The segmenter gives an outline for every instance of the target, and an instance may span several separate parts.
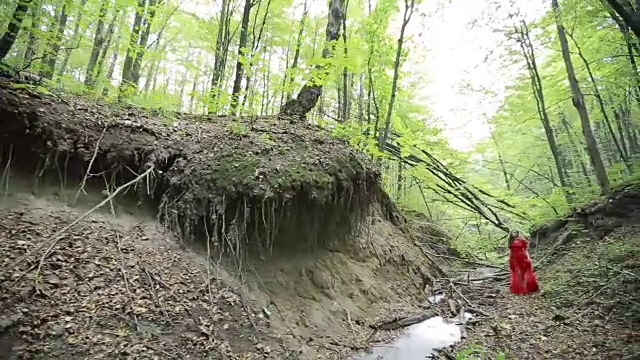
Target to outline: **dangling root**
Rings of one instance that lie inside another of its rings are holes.
[[[8,159],[6,164],[1,178],[0,179],[0,184],[4,184],[4,197],[6,201],[6,199],[8,195],[9,185],[9,180],[11,161],[12,163],[13,151],[14,149],[12,144],[9,149]],[[2,160],[1,157],[0,160]]]

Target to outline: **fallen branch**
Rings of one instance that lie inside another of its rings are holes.
[[[38,251],[48,243],[50,244],[41,257],[35,274],[36,289],[38,286],[38,278],[42,268],[46,259],[61,239],[64,233],[110,201],[121,192],[131,186],[148,176],[153,172],[155,166],[151,166],[150,168],[138,177],[119,187],[106,198],[98,204],[83,214],[71,223],[60,230],[43,242],[42,245],[38,246],[35,251]],[[29,254],[27,254],[15,263],[14,267],[18,265],[27,258]]]
[[[395,330],[401,328],[407,327],[421,322],[433,317],[433,313],[429,312],[423,312],[423,313],[416,315],[400,318],[396,318],[390,321],[387,321],[379,324],[373,325],[368,326],[375,330]]]
[[[486,312],[478,308],[470,307],[467,310],[467,312],[480,315],[487,317],[491,316]]]
[[[449,259],[456,260],[471,264],[477,265],[494,268],[502,270],[506,269],[502,266],[500,266],[488,263],[480,262],[452,256],[448,255],[435,254],[427,251],[423,249],[423,252],[431,255],[432,256]]]
[[[467,285],[471,282],[496,279],[503,278],[509,275],[509,271],[501,271],[503,272],[498,272],[493,274],[482,276],[481,277],[467,278],[463,280],[454,280],[454,283],[460,285]]]
[[[457,289],[451,280],[449,280],[449,284],[454,291],[461,297],[468,306],[472,306],[471,302]]]

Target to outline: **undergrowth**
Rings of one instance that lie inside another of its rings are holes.
[[[470,344],[463,349],[459,351],[455,354],[455,360],[488,360],[488,353],[482,346],[475,344]],[[503,353],[499,353],[495,356],[494,360],[506,360],[506,355]]]
[[[610,313],[600,314],[606,317],[618,316],[633,321],[640,321],[640,310],[637,305],[637,295],[640,290],[638,283],[638,270],[640,254],[640,230],[631,228],[620,228],[600,241],[594,241],[588,238],[583,238],[574,240],[569,250],[564,252],[554,263],[542,272],[545,284],[545,298],[559,311],[571,311],[580,307],[611,302],[615,299],[615,306],[611,307]],[[599,307],[593,311],[601,311]]]

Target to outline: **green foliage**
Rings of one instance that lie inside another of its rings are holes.
[[[467,345],[463,350],[457,352],[455,356],[455,360],[483,360],[488,359],[487,351],[479,345],[475,344]],[[506,355],[503,353],[498,353],[494,359],[497,360],[506,360]]]

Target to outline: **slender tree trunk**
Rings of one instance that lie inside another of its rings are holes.
[[[530,36],[528,27],[525,21],[521,20],[521,26],[515,29],[518,36],[518,40],[530,75],[532,90],[535,99],[539,117],[546,135],[548,145],[553,157],[560,184],[562,186],[567,202],[571,203],[572,200],[567,190],[568,184],[563,167],[561,150],[557,143],[554,131],[549,118],[540,75],[538,69],[534,48]]]
[[[113,18],[108,27],[106,34],[106,40],[104,45],[99,56],[96,66],[94,81],[102,76],[105,60],[112,41],[115,30],[119,24],[123,22],[126,13],[124,12],[120,16],[120,10],[116,10],[114,14]],[[108,76],[108,81],[110,81],[113,75],[115,64],[120,47],[122,38],[122,34],[119,32],[116,38],[114,48],[114,57],[113,62],[110,64]]]
[[[149,39],[151,27],[155,18],[157,7],[161,5],[157,0],[149,0],[146,14],[143,21],[143,28],[141,32],[140,39],[138,46],[138,50],[136,51],[132,69],[132,82],[136,90],[139,84],[143,58],[146,53],[148,40]],[[162,32],[158,36],[157,42],[159,43]]]
[[[364,121],[364,72],[361,72],[359,76],[358,83],[358,104],[357,102],[358,110],[358,122],[363,123]]]
[[[238,47],[238,53],[235,70],[235,76],[232,89],[230,109],[231,114],[235,115],[239,104],[239,99],[242,86],[242,80],[244,77],[244,63],[246,62],[248,38],[248,32],[251,10],[254,5],[253,0],[245,0],[242,17],[239,40]]]
[[[145,84],[143,88],[143,93],[147,93],[155,88],[151,86],[153,81],[157,76],[158,68],[161,60],[153,60],[149,62],[147,74],[145,81]],[[160,54],[164,53],[167,47],[168,43],[164,43],[161,49],[158,49],[160,41],[155,42],[153,52],[156,53],[160,52]]]
[[[289,69],[288,80],[285,91],[286,91],[286,101],[290,101],[293,97],[293,84],[298,66],[305,28],[305,24],[307,20],[308,16],[308,4],[306,0],[305,0],[303,13],[299,24],[300,28],[298,34],[292,65]]]
[[[131,94],[130,93],[135,91],[135,85],[133,83],[134,76],[133,69],[137,51],[139,51],[138,46],[142,30],[141,28],[146,8],[146,0],[138,0],[132,29],[129,40],[129,44],[126,51],[126,55],[122,70],[122,75],[118,98],[121,99]]]
[[[246,81],[242,106],[243,110],[247,104],[248,99],[251,98],[249,102],[249,109],[253,108],[254,97],[255,91],[252,87],[253,82],[258,82],[256,73],[253,71],[255,54],[260,53],[261,41],[268,16],[270,7],[272,2],[271,0],[267,0],[267,3],[259,29],[257,29],[258,23],[258,15],[260,11],[260,6],[256,9],[253,22],[252,35],[252,39],[253,43],[252,47],[252,51],[247,68],[246,75]],[[261,5],[262,1],[260,0],[258,4]]]
[[[32,0],[19,0],[14,11],[7,27],[7,29],[0,40],[0,62],[3,61],[13,46],[21,28],[22,23],[27,13]]]
[[[57,29],[53,40],[45,50],[43,61],[43,69],[41,72],[41,77],[51,80],[53,77],[61,46],[64,33],[68,20],[68,10],[70,1],[65,0],[57,17],[58,21],[57,25]]]
[[[639,153],[638,148],[638,142],[633,131],[631,121],[629,117],[629,112],[624,105],[619,112],[623,126],[624,131],[628,140],[629,156],[631,159],[635,155]]]
[[[575,154],[575,158],[576,158],[579,165],[584,178],[591,187],[592,184],[592,180],[587,169],[587,167],[583,159],[583,155],[577,142],[574,137],[571,127],[564,114],[560,113],[560,117],[562,125],[568,137],[569,143]]]
[[[349,92],[350,92],[348,79],[349,75],[348,67],[344,66],[343,70],[342,79],[342,93],[343,93],[341,106],[342,106],[340,119],[344,122],[349,119],[349,106],[350,99]],[[348,53],[346,20],[349,3],[349,0],[345,0],[344,15],[342,19],[342,28],[343,47],[345,63],[348,58]]]
[[[267,61],[267,70],[264,75],[263,79],[264,93],[265,95],[262,102],[261,107],[261,115],[266,115],[269,113],[270,95],[270,89],[269,85],[270,81],[271,71],[270,72],[272,61],[272,52],[269,51]]]
[[[579,45],[571,33],[567,33],[569,37],[573,42],[577,52],[583,63],[593,86],[594,94],[598,104],[605,123],[615,146],[621,159],[628,168],[630,168],[629,160],[625,154],[624,147],[620,143],[611,124],[611,122],[602,96],[600,92],[596,81],[588,61],[585,57]]]
[[[209,113],[218,112],[220,92],[221,94],[220,84],[225,72],[225,68],[227,53],[229,42],[229,28],[231,16],[229,0],[222,0],[220,17],[217,30],[217,35],[215,49],[213,74],[211,84],[211,91],[209,95],[208,109]]]
[[[640,105],[640,74],[635,57],[634,53],[634,49],[637,54],[640,55],[640,47],[636,41],[632,37],[634,36],[629,33],[629,29],[628,27],[609,6],[606,5],[606,0],[600,0],[604,2],[610,16],[617,24],[619,29],[625,40],[627,52],[629,63],[632,69],[635,82],[635,99]]]
[[[72,50],[77,49],[82,41],[83,34],[80,33],[80,27],[84,14],[84,7],[88,0],[81,0],[81,5],[76,17],[75,22],[74,30],[68,45],[67,45],[63,51],[63,60],[57,72],[57,76],[61,76],[65,73],[71,54]]]
[[[490,129],[490,135],[493,142],[495,146],[495,149],[497,153],[500,166],[504,179],[507,190],[511,191],[511,185],[509,179],[508,173],[506,167],[499,144],[496,137],[495,136],[493,129]]]
[[[30,68],[35,56],[39,38],[38,34],[40,30],[40,19],[42,11],[41,8],[41,0],[34,2],[31,8],[31,15],[32,19],[27,41],[27,45],[25,51],[23,59],[23,68],[27,69]]]
[[[622,148],[623,153],[624,151],[625,158],[629,159],[630,155],[630,152],[628,147],[627,146],[627,140],[625,140],[624,121],[620,113],[617,109],[614,108],[613,112],[617,130],[620,141],[620,145]]]
[[[391,93],[386,114],[384,130],[380,137],[379,144],[379,149],[384,150],[388,139],[391,126],[392,114],[396,96],[398,79],[399,79],[400,63],[401,56],[404,43],[404,37],[405,31],[413,13],[415,4],[415,0],[407,0],[405,3],[405,9],[397,48],[394,66],[394,70],[391,87]]]
[[[555,14],[555,18],[557,30],[569,83],[571,88],[573,103],[580,117],[583,133],[586,143],[591,163],[593,167],[599,187],[604,194],[609,191],[610,184],[606,170],[602,160],[600,152],[592,130],[583,94],[579,86],[575,73],[570,55],[568,43],[559,8],[558,0],[552,0],[552,7]]]
[[[84,83],[88,88],[93,88],[95,79],[95,71],[99,56],[106,39],[104,30],[105,20],[107,14],[109,2],[108,0],[102,0],[95,32],[93,44],[87,67]]]
[[[193,82],[191,92],[189,107],[189,112],[194,113],[195,113],[195,107],[194,107],[196,95],[197,85],[198,82],[196,77],[195,79],[194,77]]]
[[[115,72],[115,67],[118,57],[119,50],[121,41],[122,41],[122,36],[119,32],[116,39],[116,44],[113,51],[108,70],[106,77],[107,84],[110,83],[113,78],[114,70]],[[109,86],[104,86],[102,96],[105,97],[108,95]],[[102,68],[101,62],[105,59],[103,55],[100,62],[99,61],[98,70],[100,71]],[[102,53],[106,55],[106,51],[108,47],[109,40],[107,40],[107,45]]]

